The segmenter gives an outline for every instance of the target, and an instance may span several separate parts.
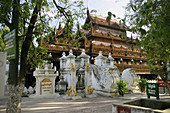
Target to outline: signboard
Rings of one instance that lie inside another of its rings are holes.
[[[159,98],[159,92],[158,83],[147,83],[147,95],[149,99],[151,95],[152,96],[157,97],[158,100]]]
[[[158,86],[161,87],[165,87],[164,82],[160,79],[158,79]],[[168,80],[168,84],[170,85],[170,80]]]
[[[52,94],[52,83],[49,79],[45,79],[41,81],[41,90],[40,95],[47,95]]]
[[[121,106],[117,106],[117,113],[131,113],[131,112],[130,108]]]
[[[8,60],[13,59],[17,58],[16,57],[16,30],[15,29],[13,30],[9,33],[4,36],[4,40],[6,47],[7,54],[7,58]]]

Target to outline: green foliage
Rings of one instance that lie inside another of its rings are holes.
[[[0,52],[4,52],[5,50],[5,45],[1,36],[1,33],[0,36]]]
[[[97,16],[95,16],[94,19],[95,23],[97,20]]]
[[[66,37],[59,41],[67,44],[69,40],[64,39],[68,38],[72,39],[74,31],[73,26],[78,22],[80,18],[85,18],[85,9],[83,4],[84,4],[83,0],[70,1],[68,0],[59,0],[55,5],[54,2],[56,0],[50,1],[44,0],[40,1],[30,0],[26,0],[28,1],[24,1],[20,2],[19,8],[20,14],[19,22],[18,35],[20,37],[19,46],[19,52],[20,54],[22,50],[22,46],[26,38],[28,30],[29,25],[34,27],[34,30],[32,36],[32,41],[33,41],[30,45],[27,58],[28,64],[27,64],[31,70],[38,66],[38,63],[43,63],[42,57],[43,58],[48,57],[47,50],[43,49],[45,48],[41,46],[42,39],[46,41],[51,41],[49,40],[54,38],[55,37],[51,33],[56,25],[55,23],[55,26],[50,26],[50,21],[58,19],[62,22],[61,23],[68,24],[65,28]],[[12,17],[12,0],[0,0],[0,7],[1,5],[0,12],[0,26],[3,30],[0,31],[0,51],[4,51],[5,47],[4,46],[3,39],[3,35],[8,33],[4,31],[8,26],[10,30],[11,29],[10,25],[8,25],[7,21],[9,21],[9,24]],[[30,18],[35,15],[32,15],[32,14],[37,2],[42,2],[39,5],[41,11],[37,14],[38,18],[37,16],[36,24],[34,26],[31,22],[30,24]],[[79,45],[78,43],[79,42],[75,41],[71,44],[75,44],[73,46],[77,47],[78,49]]]
[[[110,26],[111,17],[112,13],[110,12],[108,12],[108,15],[106,19],[106,23],[107,21]]]
[[[37,65],[43,65],[44,63],[43,58],[49,58],[49,54],[47,54],[48,51],[42,46],[35,47],[32,43],[31,46],[29,50],[29,52],[27,58],[27,63],[28,61],[27,66],[31,72],[33,70],[37,67],[39,66]]]
[[[128,83],[127,83],[122,80],[120,80],[117,84],[117,88],[115,94],[116,92],[116,96],[118,92],[120,94],[118,95],[124,96],[125,92],[127,91],[127,87]]]
[[[97,10],[91,10],[90,13],[97,13]]]
[[[85,14],[83,12],[85,9],[83,4],[83,0],[78,0],[74,1],[68,0],[58,0],[60,1],[54,0],[0,0],[0,30],[3,29],[0,33],[5,34],[4,29],[4,28],[8,27],[8,28],[11,32],[14,28],[16,31],[16,47],[17,45],[16,51],[17,55],[16,59],[10,61],[10,66],[9,73],[8,84],[15,87],[14,88],[24,89],[21,87],[24,86],[26,74],[27,71],[33,71],[38,65],[42,66],[43,64],[43,59],[49,59],[49,55],[47,54],[47,50],[42,46],[41,45],[43,39],[48,41],[52,39],[53,37],[51,33],[57,25],[58,24],[53,23],[54,26],[50,25],[52,20],[56,20],[57,19],[64,23],[68,22],[68,26],[66,28],[67,33],[67,37],[72,37],[73,26],[75,21],[79,21],[78,17],[84,17]],[[16,95],[17,101],[14,102],[16,103],[9,103],[12,101],[15,101],[10,99],[16,99],[11,96],[9,96],[9,100],[7,106],[7,112],[19,112],[21,111],[21,107],[20,105],[21,101],[21,97],[20,95]],[[1,49],[5,49],[2,41],[3,37],[1,34],[0,41]],[[18,61],[20,57],[20,71],[18,75]],[[14,95],[15,92],[9,92],[10,94],[8,95]],[[22,92],[22,90],[18,90],[18,94]],[[75,8],[72,7],[77,7]]]
[[[140,79],[138,83],[139,89],[140,87],[141,92],[144,92],[146,90],[146,86],[147,80],[145,79]]]
[[[11,17],[11,12],[10,14],[12,7],[11,9],[12,1],[13,0],[0,0],[0,14],[1,18],[6,19],[9,21]]]
[[[143,51],[147,53],[147,62],[153,74],[160,75],[163,80],[163,81],[167,81],[167,76],[168,74],[167,69],[167,65],[170,61],[170,54],[169,50],[170,46],[170,19],[169,21],[170,15],[170,1],[168,0],[146,0],[148,1],[142,0],[131,0],[126,9],[126,17],[125,17],[128,29],[134,33],[138,34],[139,35],[138,39],[140,39],[140,42],[138,46],[143,49]],[[167,84],[167,90],[168,88],[170,93],[170,89]]]
[[[2,27],[4,29],[0,30],[0,52],[5,52],[5,48],[4,39],[4,35],[8,33],[9,33],[9,29],[5,27],[6,28]]]
[[[89,24],[86,24],[81,27],[86,30],[91,30],[89,28]]]
[[[114,16],[112,17],[116,18],[116,15],[111,13],[112,12],[108,12],[108,15],[106,19],[106,21],[110,26],[111,17]],[[119,17],[118,16],[118,18],[119,18]]]

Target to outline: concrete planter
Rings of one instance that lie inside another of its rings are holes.
[[[4,96],[5,80],[6,66],[6,54],[7,56],[6,52],[0,52],[0,96]]]
[[[170,102],[166,101],[155,100],[149,99],[139,99],[135,100],[132,100],[121,103],[113,103],[112,106],[112,113],[170,113],[170,107],[169,109],[170,103]]]

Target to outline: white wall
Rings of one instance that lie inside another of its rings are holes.
[[[6,53],[4,52],[0,52],[0,96],[4,96],[5,80],[6,66]]]

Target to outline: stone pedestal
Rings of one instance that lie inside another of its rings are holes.
[[[93,71],[89,68],[89,64],[87,64],[85,70],[85,96],[89,98],[91,98],[96,97],[96,94],[95,96],[93,92],[94,90],[95,89],[91,89],[92,83],[92,72],[90,71]]]
[[[4,96],[5,80],[6,66],[6,52],[0,52],[0,96]]]
[[[69,71],[71,71],[70,76],[70,81],[68,85],[69,88],[71,88],[67,91],[67,95],[63,96],[63,98],[68,100],[72,99],[73,100],[77,100],[82,99],[82,97],[77,95],[76,86],[76,81],[77,83],[76,76],[76,70],[74,65],[72,62],[71,66],[71,70]]]
[[[89,72],[90,71],[89,68],[88,69],[86,65],[85,76],[85,94],[88,95],[88,87],[90,86],[90,82],[89,84],[90,81]],[[88,63],[88,65],[89,65],[89,64]]]

